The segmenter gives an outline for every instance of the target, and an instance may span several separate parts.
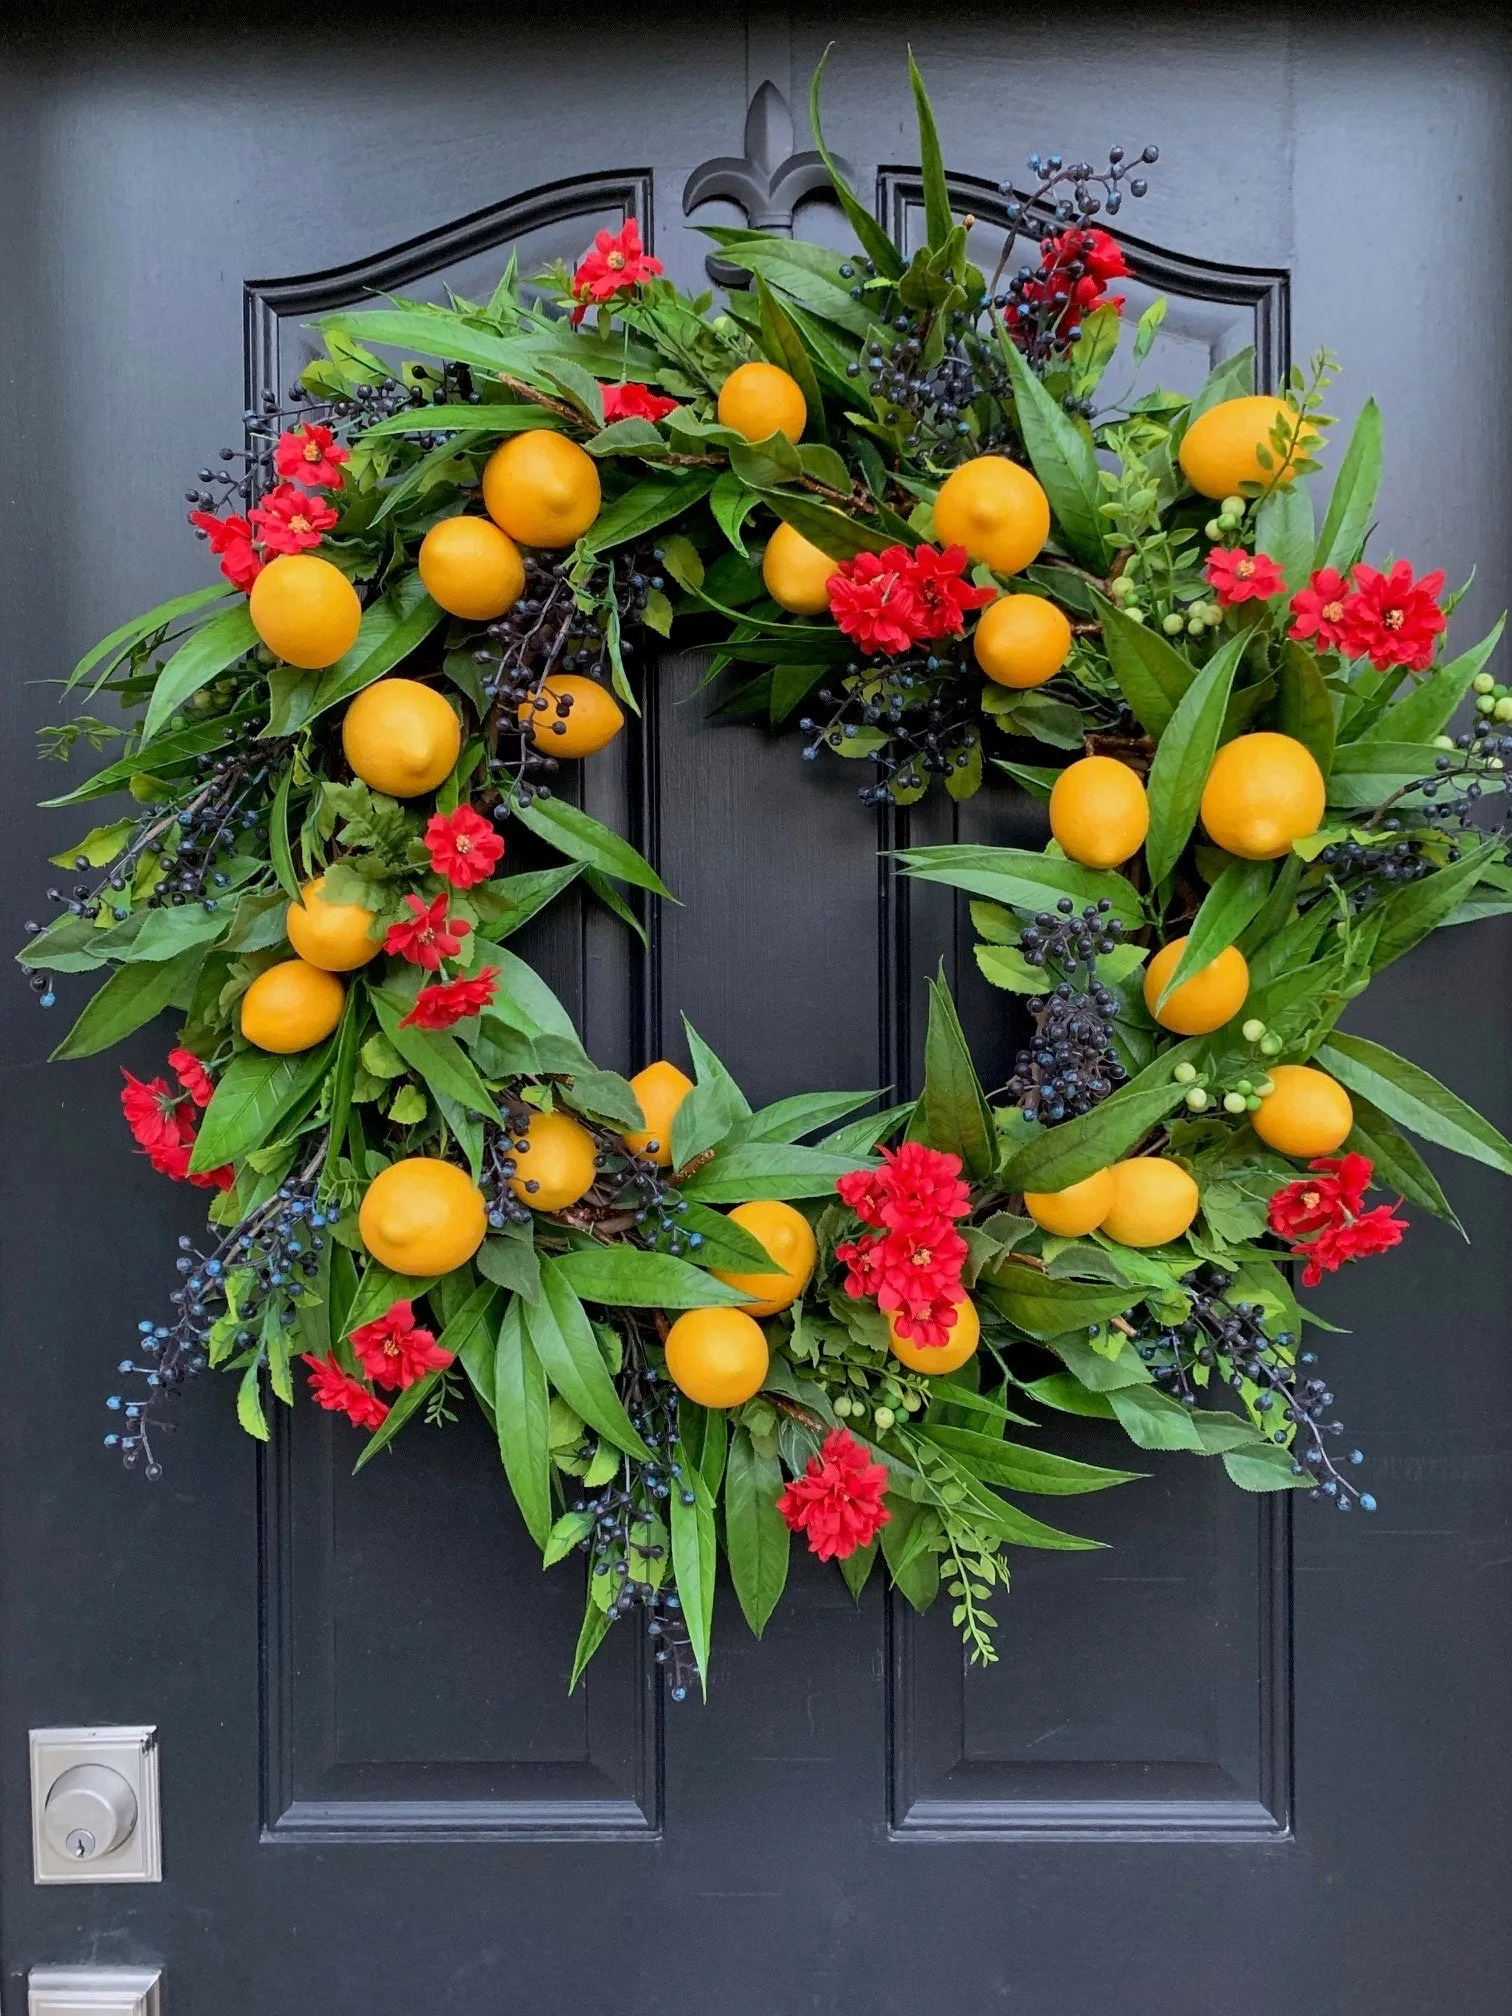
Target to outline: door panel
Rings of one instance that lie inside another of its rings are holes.
[[[710,1704],[665,1711],[640,1641],[617,1632],[569,1700],[578,1578],[535,1566],[479,1420],[411,1434],[354,1479],[327,1422],[300,1412],[261,1467],[210,1381],[190,1393],[156,1491],[103,1456],[101,1397],[136,1316],[157,1307],[197,1204],[145,1172],[115,1118],[116,1060],[40,1069],[53,1029],[18,986],[3,997],[9,1155],[0,1161],[0,1310],[7,1350],[0,1508],[0,1996],[19,2005],[31,1963],[161,1961],[174,2016],[603,2009],[659,2016],[705,1999],[738,2016],[941,2007],[1065,2016],[1287,2016],[1318,2001],[1346,2016],[1499,2009],[1508,1960],[1500,1676],[1507,1668],[1511,1258],[1493,1177],[1453,1171],[1476,1250],[1419,1221],[1404,1251],[1313,1298],[1354,1336],[1327,1340],[1328,1361],[1383,1509],[1371,1524],[1240,1498],[1213,1469],[1078,1432],[1061,1445],[1151,1476],[1074,1512],[1108,1553],[1019,1560],[995,1669],[967,1672],[943,1612],[920,1621],[803,1557],[760,1645],[723,1591]],[[377,8],[354,31],[290,20],[258,41],[157,11],[82,27],[40,16],[0,63],[0,160],[7,186],[0,344],[14,368],[0,584],[6,842],[18,925],[63,834],[31,801],[60,785],[30,761],[51,678],[124,614],[195,579],[179,495],[253,390],[293,379],[314,313],[371,290],[484,292],[516,237],[525,263],[575,255],[598,225],[637,214],[676,279],[701,285],[707,243],[680,221],[695,166],[741,149],[748,100],[768,77],[798,106],[829,29],[797,8],[434,20]],[[1172,10],[1030,18],[962,5],[848,23],[826,82],[826,135],[906,244],[919,206],[902,44],[913,39],[982,248],[1024,153],[1160,143],[1150,198],[1132,215],[1130,311],[1171,292],[1159,372],[1184,387],[1254,335],[1269,373],[1326,339],[1345,355],[1344,416],[1373,388],[1389,412],[1383,545],[1463,576],[1482,558],[1462,630],[1488,627],[1507,516],[1500,454],[1512,407],[1491,339],[1510,305],[1495,236],[1509,128],[1508,48],[1489,20]],[[680,1054],[682,1011],[762,1100],[810,1085],[908,1086],[917,1070],[925,982],[944,959],[991,1085],[1012,1069],[1015,1005],[977,975],[964,905],[886,874],[878,851],[951,837],[1037,844],[1043,814],[1009,785],[880,823],[857,805],[848,765],[799,762],[796,737],[705,719],[703,654],[664,656],[637,728],[583,774],[590,808],[649,850],[682,903],[649,911],[650,957],[604,912],[562,905],[523,940],[608,1065]],[[166,1882],[153,1890],[33,1889],[26,1852],[25,1729],[92,1721],[154,1721],[162,1728]],[[1353,1025],[1410,1050],[1506,1125],[1512,1086],[1501,1022],[1512,932],[1492,924],[1403,961]],[[845,243],[834,204],[806,196],[795,229]],[[163,1042],[146,1031],[127,1060],[150,1074]],[[693,222],[739,220],[729,200],[698,207]]]

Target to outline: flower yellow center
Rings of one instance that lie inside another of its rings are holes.
[[[309,520],[301,514],[293,514],[289,520],[290,531],[301,534],[309,532],[311,528]]]
[[[614,251],[607,255],[606,264],[613,270],[622,270],[627,263],[626,255],[621,251]]]
[[[1320,1200],[1320,1193],[1316,1190],[1308,1190],[1303,1193],[1302,1202],[1309,1209],[1316,1208]]]
[[[319,444],[313,440],[306,443],[303,451],[304,459],[308,462],[313,464],[321,460],[322,450]]]
[[[1255,561],[1251,557],[1245,556],[1236,562],[1234,572],[1237,578],[1244,579],[1250,578],[1255,573]]]
[[[1332,624],[1336,624],[1342,619],[1343,611],[1343,605],[1341,601],[1336,600],[1323,605],[1321,612],[1322,619]]]
[[[1383,623],[1386,628],[1393,631],[1399,630],[1403,627],[1405,619],[1404,612],[1399,608],[1394,608],[1386,611],[1383,616]]]

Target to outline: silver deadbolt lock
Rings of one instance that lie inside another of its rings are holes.
[[[161,1879],[156,1731],[148,1727],[114,1727],[32,1730],[31,1751],[34,1876],[37,1882],[154,1882]]]
[[[111,1854],[127,1841],[137,1825],[138,1805],[132,1785],[116,1770],[105,1764],[83,1763],[63,1771],[47,1792],[42,1821],[44,1835],[54,1850],[80,1862]]]

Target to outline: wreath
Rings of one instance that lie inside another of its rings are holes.
[[[231,1372],[249,1435],[300,1393],[361,1431],[360,1469],[416,1420],[443,1427],[469,1399],[489,1418],[520,1514],[547,1562],[586,1555],[587,1607],[572,1682],[615,1621],[639,1611],[678,1699],[707,1674],[718,1554],[758,1635],[781,1595],[795,1532],[858,1593],[877,1562],[920,1610],[944,1590],[973,1659],[986,1662],[1011,1548],[1092,1546],[1022,1506],[1132,1480],[1042,1446],[1055,1414],[1118,1423],[1134,1447],[1219,1459],[1236,1486],[1371,1510],[1292,1288],[1402,1240],[1404,1202],[1456,1222],[1412,1136],[1512,1171],[1512,1143],[1417,1065],[1337,1025],[1350,1000],[1433,930],[1512,909],[1498,801],[1512,744],[1512,694],[1485,669],[1499,633],[1448,659],[1445,576],[1363,559],[1381,472],[1380,415],[1364,405],[1315,523],[1331,358],[1257,392],[1250,353],[1224,361],[1197,396],[1101,389],[1122,347],[1139,373],[1164,311],[1157,300],[1123,347],[1122,255],[1105,223],[1144,192],[1154,147],[1093,163],[1034,158],[992,278],[971,265],[924,88],[913,65],[927,242],[906,260],[847,185],[814,132],[858,244],[850,255],[741,228],[708,233],[750,288],[692,299],[667,282],[632,221],[528,288],[512,259],[488,302],[394,300],[325,317],[323,356],[246,418],[249,445],[199,473],[188,514],[222,576],[123,625],[76,666],[66,690],[116,706],[44,732],[44,754],[122,751],[52,805],[130,801],[55,858],[82,877],[20,955],[46,1008],[66,975],[104,975],[54,1055],[92,1056],[173,1008],[183,1023],[164,1075],[125,1078],[124,1117],[153,1169],[212,1192],[206,1236],[183,1239],[169,1314],[142,1317],[106,1443],[151,1478],[180,1386],[205,1367]],[[870,1091],[799,1093],[757,1110],[692,1027],[692,1076],[659,1059],[628,1080],[591,1062],[564,1007],[508,940],[576,884],[636,931],[664,888],[653,865],[560,788],[637,710],[637,675],[676,626],[711,649],[722,714],[800,727],[803,756],[858,762],[865,803],[974,794],[988,762],[1048,809],[1046,845],[910,848],[900,871],[968,893],[985,978],[1019,997],[1027,1035],[1007,1086],[983,1090],[943,975],[932,984],[922,1090],[880,1112]]]

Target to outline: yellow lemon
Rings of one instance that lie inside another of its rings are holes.
[[[422,583],[434,601],[450,614],[474,621],[492,620],[508,611],[523,593],[525,582],[524,562],[513,540],[486,517],[461,515],[440,521],[427,532],[420,547],[417,564]]]
[[[602,749],[618,735],[624,726],[624,714],[614,696],[600,682],[579,674],[554,672],[544,680],[538,702],[529,698],[521,703],[516,714],[522,726],[529,726],[531,743],[545,754],[568,759],[586,758]]]
[[[984,454],[962,464],[949,475],[936,496],[934,515],[937,538],[942,545],[960,545],[999,576],[1017,574],[1037,557],[1050,533],[1050,507],[1043,488],[1029,471],[1001,456]]]
[[[332,973],[347,972],[366,964],[382,950],[382,941],[368,935],[374,915],[360,905],[331,903],[323,900],[324,875],[305,885],[299,902],[288,905],[284,927],[295,952],[309,965]]]
[[[1055,1193],[1024,1193],[1024,1204],[1028,1214],[1041,1228],[1057,1236],[1070,1238],[1083,1236],[1100,1227],[1113,1203],[1115,1185],[1111,1169],[1104,1169]]]
[[[1132,857],[1144,842],[1149,828],[1149,807],[1143,782],[1129,766],[1111,757],[1095,755],[1079,759],[1060,772],[1050,794],[1049,813],[1052,833],[1066,856],[1080,864],[1099,869],[1115,868]]]
[[[592,1135],[576,1120],[560,1110],[533,1113],[513,1152],[517,1171],[509,1183],[515,1196],[535,1210],[546,1212],[560,1211],[579,1201],[595,1182],[597,1149]]]
[[[778,525],[768,541],[762,561],[763,580],[769,594],[787,612],[799,615],[823,614],[829,609],[828,583],[840,564],[785,522]]]
[[[356,776],[380,792],[400,799],[432,792],[451,772],[461,748],[461,730],[457,715],[436,689],[405,678],[392,677],[379,680],[358,694],[349,705],[341,726],[345,758]]]
[[[1148,964],[1143,983],[1144,1001],[1151,1015],[1162,1027],[1184,1036],[1208,1033],[1229,1021],[1242,1006],[1248,994],[1249,974],[1246,959],[1234,945],[1225,949],[1205,967],[1179,985],[1167,998],[1163,1007],[1156,1007],[1162,992],[1178,964],[1188,940],[1184,935],[1161,948]]]
[[[1251,861],[1277,858],[1289,852],[1294,840],[1312,835],[1323,821],[1327,790],[1319,766],[1309,750],[1294,738],[1274,732],[1257,732],[1237,737],[1218,751],[1205,783],[1200,806],[1202,823],[1217,847]]]
[[[356,641],[363,611],[353,584],[334,566],[317,554],[280,554],[260,571],[249,596],[249,612],[258,635],[280,660],[302,669],[320,669],[337,662]]]
[[[514,540],[528,547],[554,549],[570,546],[589,529],[601,512],[602,494],[597,465],[584,449],[562,434],[546,428],[515,434],[494,452],[484,470],[482,482],[484,502],[490,518]]]
[[[1345,1088],[1324,1072],[1309,1066],[1285,1064],[1272,1067],[1268,1075],[1274,1089],[1250,1116],[1255,1133],[1270,1147],[1287,1156],[1304,1160],[1332,1153],[1343,1145],[1354,1125],[1352,1102]]]
[[[390,1165],[370,1183],[359,1210],[359,1230],[368,1252],[381,1265],[398,1274],[418,1278],[440,1277],[465,1264],[482,1244],[487,1228],[487,1207],[482,1193],[462,1168],[436,1158],[414,1157]]]
[[[674,1321],[668,1332],[665,1345],[667,1371],[680,1391],[699,1405],[717,1408],[735,1407],[754,1397],[763,1385],[769,1367],[769,1352],[763,1332],[752,1316],[735,1307],[710,1307],[687,1310]]]
[[[796,380],[786,371],[767,362],[755,361],[738,366],[725,381],[718,394],[717,409],[719,423],[743,435],[750,442],[764,441],[779,432],[795,443],[802,438],[808,419],[805,397]]]
[[[967,1361],[977,1349],[980,1336],[980,1323],[977,1310],[971,1300],[963,1297],[957,1305],[956,1319],[943,1346],[931,1346],[897,1335],[892,1314],[886,1315],[890,1352],[902,1363],[914,1371],[929,1374],[943,1374],[957,1369]]]
[[[760,1200],[738,1205],[727,1214],[732,1222],[739,1225],[764,1247],[776,1265],[774,1272],[738,1273],[711,1270],[716,1277],[752,1298],[743,1307],[751,1317],[768,1317],[790,1306],[802,1293],[812,1275],[817,1259],[817,1242],[808,1221],[791,1205],[780,1201]]]
[[[1026,689],[1042,685],[1062,668],[1074,643],[1070,623],[1059,607],[1044,598],[1026,594],[1004,595],[984,609],[973,636],[973,648],[978,664],[989,679],[1007,688]]]
[[[1198,1185],[1188,1172],[1177,1163],[1164,1157],[1142,1156],[1119,1162],[1111,1169],[1114,1187],[1113,1203],[1100,1228],[1111,1240],[1133,1247],[1160,1246],[1178,1239],[1188,1230],[1198,1211],[1200,1200]]]
[[[1282,399],[1269,395],[1253,395],[1222,402],[1203,413],[1189,426],[1179,450],[1179,463],[1191,486],[1206,498],[1221,499],[1237,492],[1241,483],[1250,482],[1267,489],[1275,482],[1285,450],[1278,453],[1270,437],[1278,422],[1285,426],[1288,443],[1298,420]],[[1309,452],[1317,447],[1319,436],[1309,427],[1302,437],[1302,449]],[[1284,488],[1293,480],[1295,469],[1289,466],[1279,480]],[[1269,470],[1261,465],[1259,449],[1272,458]]]
[[[694,1083],[678,1068],[665,1060],[657,1060],[629,1080],[646,1123],[644,1131],[623,1135],[626,1147],[633,1154],[650,1160],[662,1167],[672,1166],[671,1131],[678,1110]]]
[[[243,1037],[258,1049],[277,1054],[291,1054],[307,1050],[327,1038],[341,1019],[345,998],[343,985],[334,975],[298,958],[279,963],[257,976],[241,1000],[241,1024]]]

